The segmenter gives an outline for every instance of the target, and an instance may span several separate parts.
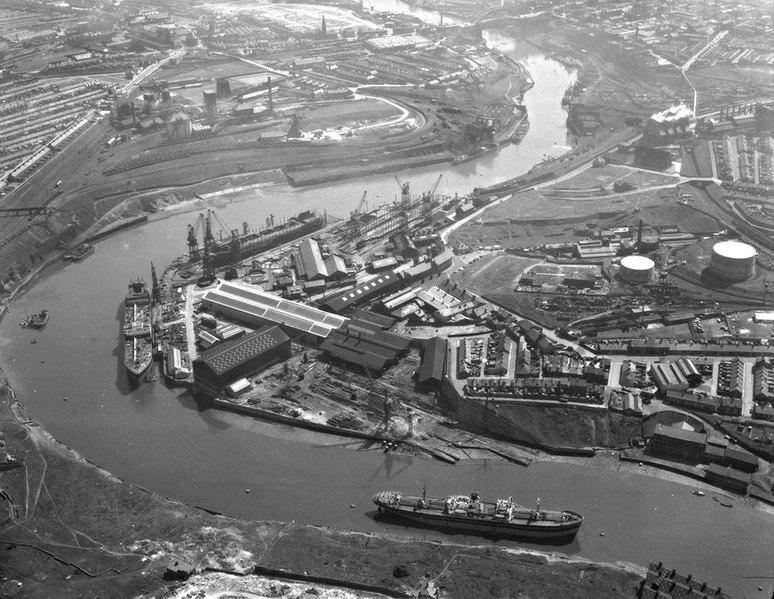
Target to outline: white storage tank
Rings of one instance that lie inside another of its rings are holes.
[[[619,272],[620,278],[627,282],[637,284],[648,283],[651,279],[655,265],[653,261],[648,257],[637,255],[630,255],[621,259],[621,268]]]
[[[709,272],[713,277],[730,282],[741,282],[752,278],[755,274],[755,264],[757,252],[751,245],[737,241],[720,241],[713,246],[709,268]]]

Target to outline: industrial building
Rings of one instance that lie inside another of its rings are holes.
[[[403,282],[400,276],[394,272],[386,272],[377,276],[365,283],[357,285],[354,289],[350,289],[339,293],[326,299],[321,305],[324,310],[338,314],[353,307],[361,305],[368,301],[397,288]]]
[[[650,452],[685,461],[697,463],[704,459],[707,435],[686,429],[658,424],[650,440]]]
[[[190,119],[185,113],[179,112],[173,115],[167,123],[167,137],[169,141],[172,141],[186,139],[190,137],[192,132],[192,127]]]
[[[289,358],[291,351],[290,338],[277,326],[266,326],[238,339],[224,342],[203,352],[193,365],[196,390],[212,397],[221,395],[228,386],[238,380],[256,373],[266,368]]]
[[[737,241],[722,241],[713,245],[708,272],[714,278],[724,282],[742,282],[754,277],[757,252],[753,246]]]
[[[733,468],[721,466],[712,462],[708,467],[706,471],[706,479],[713,484],[717,485],[742,494],[746,494],[751,480],[750,474],[742,472]]]
[[[376,324],[368,320],[351,319],[343,328],[333,331],[319,347],[333,358],[361,367],[370,372],[381,372],[397,362],[408,350],[410,341],[405,338],[383,330]]]
[[[650,377],[656,385],[661,393],[663,394],[669,391],[684,391],[690,386],[687,378],[675,362],[655,362],[651,365],[650,372]]]
[[[446,339],[441,337],[436,336],[427,340],[424,344],[421,362],[417,375],[417,386],[427,388],[439,387],[443,378],[446,366],[448,343]]]
[[[299,248],[292,256],[293,265],[299,278],[309,281],[322,280],[333,280],[347,278],[348,272],[344,259],[337,255],[330,255],[324,259],[317,239],[306,238],[299,244]]]
[[[347,319],[298,302],[284,299],[253,286],[233,281],[228,282],[220,281],[213,288],[206,291],[202,297],[202,307],[217,315],[223,315],[235,320],[256,326],[267,324],[277,324],[290,336],[306,336],[309,341],[326,338],[331,332],[343,326]]]
[[[644,256],[636,255],[630,255],[621,259],[621,267],[619,273],[619,277],[624,281],[635,284],[642,284],[650,282],[655,266],[653,260]]]

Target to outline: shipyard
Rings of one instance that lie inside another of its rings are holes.
[[[140,0],[112,5],[16,1],[0,4],[0,166],[0,459],[0,595],[34,597],[458,597],[770,597],[774,591],[770,565],[774,549],[774,89],[771,15],[755,3],[665,4],[416,0],[164,3]]]

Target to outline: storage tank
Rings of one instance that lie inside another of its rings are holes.
[[[655,264],[650,258],[639,255],[630,255],[621,259],[621,268],[618,275],[627,282],[636,284],[650,282]]]
[[[720,241],[713,246],[709,268],[709,272],[713,277],[730,282],[741,282],[752,278],[755,274],[755,263],[757,252],[751,245],[738,241]]]

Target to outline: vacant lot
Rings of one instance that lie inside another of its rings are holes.
[[[346,126],[354,126],[389,120],[400,115],[400,111],[390,104],[378,100],[368,99],[359,100],[343,101],[319,106],[313,105],[299,111],[299,126],[302,131],[312,131],[320,129],[328,129]]]

